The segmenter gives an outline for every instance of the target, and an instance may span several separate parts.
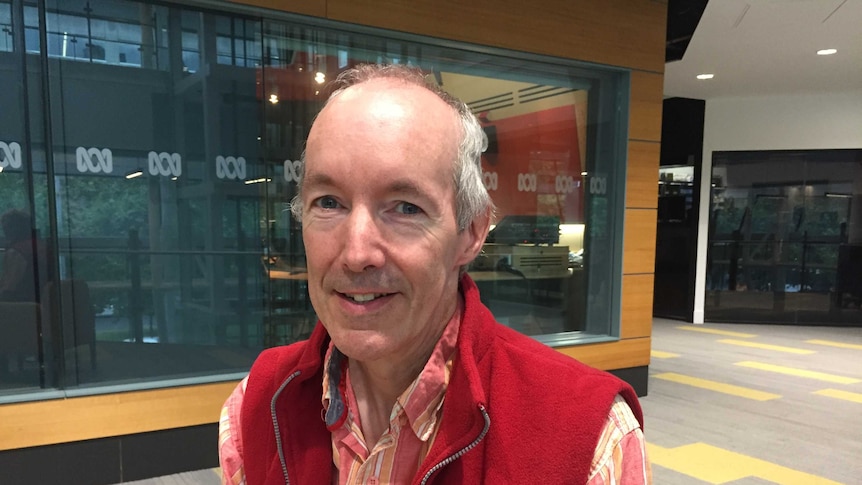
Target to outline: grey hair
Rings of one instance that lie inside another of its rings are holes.
[[[466,229],[477,216],[493,212],[493,203],[482,180],[481,155],[487,148],[488,140],[478,120],[467,105],[444,90],[435,83],[428,80],[425,75],[419,68],[395,64],[362,64],[341,73],[333,83],[334,90],[323,107],[350,87],[376,79],[391,79],[425,88],[435,94],[455,111],[458,116],[461,127],[461,138],[459,142],[457,157],[454,161],[453,176],[456,193],[455,203],[457,226],[459,231]],[[302,216],[302,207],[301,198],[306,155],[303,151],[298,172],[299,178],[296,195],[291,202],[291,210],[295,218],[301,222]]]

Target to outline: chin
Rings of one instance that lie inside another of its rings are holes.
[[[374,331],[364,330],[342,330],[334,333],[330,332],[330,335],[334,344],[341,352],[352,360],[363,361],[371,361],[386,357],[392,353],[393,346],[385,337],[378,334]]]

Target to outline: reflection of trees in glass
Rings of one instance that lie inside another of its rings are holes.
[[[148,192],[145,178],[136,179],[91,177],[80,176],[64,178],[64,193],[57,195],[65,205],[62,216],[68,219],[61,229],[61,237],[82,238],[104,237],[111,238],[128,238],[129,230],[136,229],[141,240],[145,241],[148,234],[147,218],[148,208]]]
[[[810,197],[806,199],[806,217],[803,225],[809,240],[831,240],[824,244],[812,244],[808,246],[807,262],[814,264],[835,267],[838,263],[838,245],[842,232],[841,225],[847,222],[849,215],[849,199],[841,197]]]
[[[255,252],[258,257],[262,249],[262,238],[265,233],[261,229],[262,222],[260,200],[252,198],[245,198],[241,199],[230,199],[224,202],[225,206],[222,217],[223,225],[222,229],[226,247],[245,253]],[[250,257],[246,254],[233,257],[224,258],[225,269],[225,275],[229,277],[239,277],[239,265],[249,265],[254,260],[255,256]],[[239,234],[242,230],[243,241],[239,242]]]
[[[73,247],[82,247],[75,244],[75,239],[86,238],[104,238],[117,239],[111,245],[123,249],[128,247],[129,231],[136,230],[141,243],[147,242],[148,232],[147,216],[148,212],[148,190],[145,178],[135,179],[78,176],[64,178],[62,193],[58,193],[61,220],[65,219],[65,223],[60,225],[61,238],[71,237]],[[69,276],[87,281],[128,281],[128,257],[117,253],[96,255],[77,252],[73,254],[68,260]],[[111,306],[120,314],[127,305],[125,291],[107,292],[92,291],[92,299],[97,312]],[[147,266],[142,258],[142,280],[149,278]]]
[[[841,223],[847,222],[849,206],[849,199],[845,198],[822,197],[807,197],[805,203],[805,220],[803,226],[805,231],[807,231],[810,237],[831,236],[829,237],[839,236],[841,232]]]
[[[751,234],[774,234],[780,230],[778,226],[782,212],[786,211],[786,203],[787,199],[782,196],[763,195],[756,198],[751,211]]]
[[[24,210],[30,213],[35,213],[36,226],[40,238],[47,238],[49,231],[47,208],[46,202],[47,198],[47,191],[44,174],[34,174],[34,191],[35,209],[31,207],[26,186],[27,180],[24,173],[8,171],[0,174],[0,214],[12,208]]]
[[[741,223],[744,210],[747,205],[747,199],[743,198],[725,198],[722,203],[715,206],[715,235],[727,235],[738,229]]]
[[[27,210],[29,206],[26,189],[26,180],[22,174],[6,173],[0,175],[0,194],[2,194],[2,207],[0,207],[0,213],[13,208]]]
[[[605,238],[608,234],[607,225],[608,227],[608,202],[606,197],[600,196],[592,196],[590,199],[590,203],[591,209],[589,217],[588,225],[591,237],[596,238]]]

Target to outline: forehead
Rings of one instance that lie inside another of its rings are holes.
[[[309,137],[309,143],[314,143],[317,134],[331,137],[340,132],[347,134],[352,132],[377,139],[396,134],[402,136],[409,135],[414,139],[437,137],[452,144],[457,142],[460,128],[455,110],[436,95],[426,88],[395,79],[375,79],[347,88],[330,100],[313,123]]]
[[[306,146],[306,176],[318,171],[330,172],[335,170],[343,176],[360,169],[366,176],[373,172],[381,176],[404,170],[423,172],[429,170],[446,172],[449,180],[457,154],[460,137],[460,124],[455,110],[436,95],[425,88],[400,81],[383,79],[370,81],[350,87],[330,100],[314,122]]]

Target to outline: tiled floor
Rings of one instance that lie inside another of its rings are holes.
[[[205,469],[207,470],[202,470],[171,475],[131,482],[124,482],[128,485],[220,485],[221,481],[220,478],[221,476],[218,470]]]
[[[770,483],[810,485],[843,483],[862,484],[862,441],[858,438],[862,425],[862,328],[807,327],[762,325],[713,324],[697,326],[656,318],[653,329],[651,375],[648,396],[642,400],[646,418],[646,431],[656,484],[723,484],[748,485]]]
[[[653,465],[654,483],[664,485],[729,484],[737,485],[778,484],[798,485],[862,484],[862,350],[862,328],[849,328],[719,324],[695,325],[655,318],[652,338],[653,356],[650,368],[649,395],[641,400],[645,413],[648,449]],[[221,480],[213,469],[134,482],[140,485],[216,485]]]

